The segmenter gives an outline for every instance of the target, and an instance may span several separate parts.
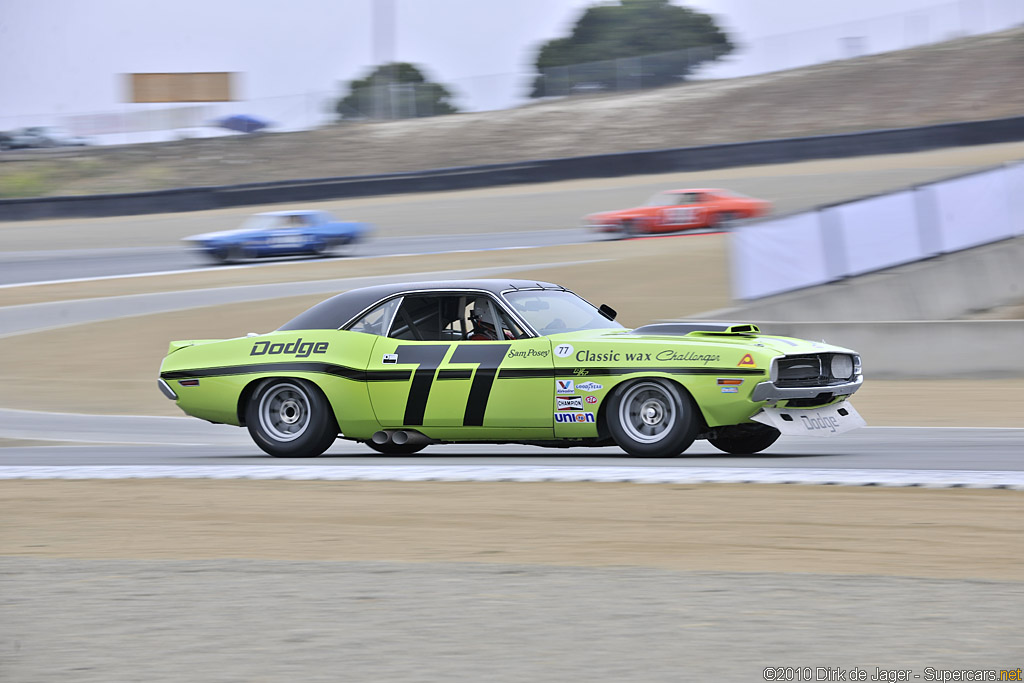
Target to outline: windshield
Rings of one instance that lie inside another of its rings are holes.
[[[264,214],[256,214],[245,220],[242,226],[243,229],[252,230],[267,230],[276,228],[284,222],[280,215]]]
[[[646,206],[668,206],[677,204],[678,195],[674,193],[662,192],[652,196],[646,203]]]
[[[646,206],[670,206],[696,204],[702,202],[701,193],[697,192],[663,192],[655,195],[647,202]]]
[[[530,290],[504,293],[504,297],[521,316],[541,335],[547,335],[593,329],[624,329],[619,323],[607,319],[592,305],[571,292],[558,290]]]

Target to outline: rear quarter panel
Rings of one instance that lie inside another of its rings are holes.
[[[165,357],[160,374],[178,395],[178,406],[188,414],[214,422],[240,425],[239,403],[259,380],[275,377],[290,377],[304,379],[318,386],[328,399],[343,435],[366,439],[379,427],[370,405],[365,378],[366,365],[375,337],[361,333],[331,330],[273,332],[265,335],[202,343],[182,348]],[[181,386],[181,379],[199,378],[199,386]]]

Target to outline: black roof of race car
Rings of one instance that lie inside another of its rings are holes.
[[[393,283],[355,289],[339,294],[315,305],[280,327],[278,331],[317,329],[337,329],[380,301],[401,294],[437,291],[483,291],[499,296],[504,291],[520,289],[541,289],[564,290],[562,286],[547,282],[516,279],[470,279],[456,280]]]

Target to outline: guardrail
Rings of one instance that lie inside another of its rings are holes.
[[[567,158],[367,176],[308,179],[224,186],[185,188],[140,193],[7,199],[0,201],[0,220],[23,220],[43,218],[94,217],[206,210],[250,205],[475,188],[512,184],[548,182],[573,179],[701,170],[749,165],[783,163],[814,159],[911,152],[947,147],[984,144],[1024,140],[1024,116],[1009,118],[832,135],[771,140]]]

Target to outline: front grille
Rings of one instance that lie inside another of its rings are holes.
[[[831,373],[832,357],[836,354],[826,353],[810,354],[786,356],[777,360],[777,373],[776,386],[785,388],[794,387],[807,387],[824,386],[848,382],[851,378],[834,378]]]
[[[786,407],[793,408],[812,408],[825,405],[834,399],[832,392],[823,392],[812,398],[797,398],[786,400]]]

